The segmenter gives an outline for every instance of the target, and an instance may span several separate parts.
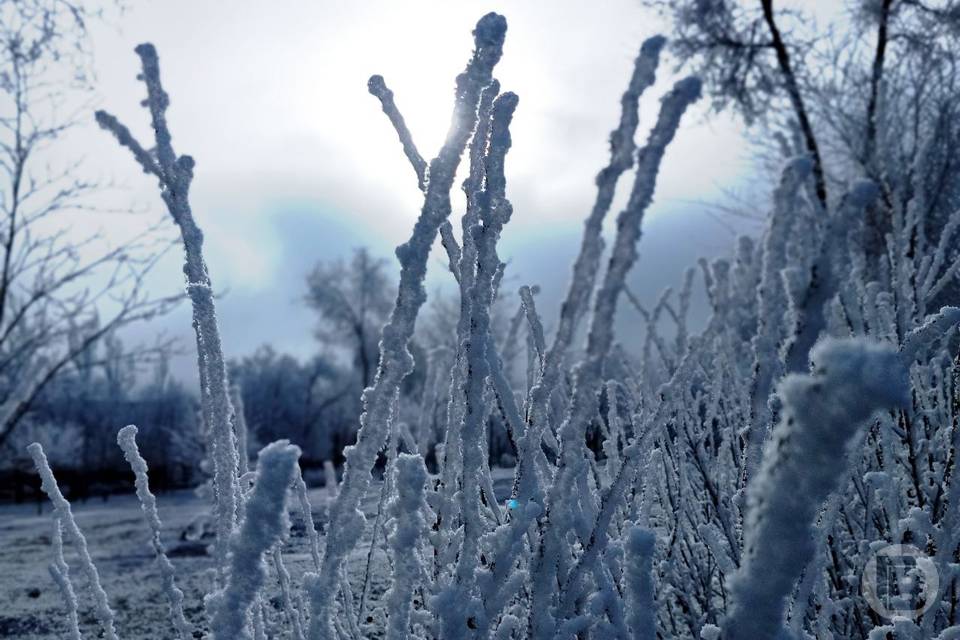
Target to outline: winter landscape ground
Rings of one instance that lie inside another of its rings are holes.
[[[124,636],[157,640],[172,637],[166,628],[169,612],[159,585],[155,558],[149,548],[149,538],[135,496],[115,496],[104,502],[97,500],[73,507],[75,515],[86,536],[106,590],[117,596],[114,600],[118,626],[125,630]],[[41,514],[34,504],[0,508],[0,589],[4,604],[0,627],[0,637],[33,640],[63,638],[69,633],[61,596],[47,571],[52,534],[49,507],[44,506]],[[159,512],[164,525],[161,535],[188,603],[183,613],[201,631],[208,626],[202,606],[203,595],[213,586],[213,563],[207,551],[209,538],[184,540],[182,534],[209,513],[209,503],[188,490],[160,496]],[[366,638],[384,637],[381,601],[390,581],[385,551],[378,551],[373,559],[369,591],[370,617],[360,621]],[[292,533],[284,551],[287,567],[296,582],[311,568],[309,544],[299,512],[291,514]],[[351,583],[361,591],[367,566],[368,531],[348,565]],[[314,521],[319,529],[324,529],[331,495],[325,487],[309,492]],[[270,597],[272,635],[279,636],[283,623],[278,592]],[[92,613],[81,616],[81,627],[87,637],[97,637],[97,622]],[[375,484],[362,509],[368,516],[375,517],[379,485]],[[509,474],[495,474],[495,488],[501,496],[509,495]],[[67,562],[75,563],[75,555],[66,551]]]
[[[97,501],[75,507],[75,514],[88,539],[92,556],[100,568],[106,589],[117,596],[114,602],[120,624],[136,637],[169,638],[168,633],[155,631],[167,620],[168,613],[156,580],[158,573],[153,555],[149,552],[148,537],[134,496],[114,497],[104,504]],[[22,507],[7,507],[3,509],[1,539],[3,568],[2,587],[5,606],[0,630],[5,638],[62,638],[68,634],[68,625],[64,614],[62,598],[46,569],[52,537],[49,509],[39,516],[34,505]],[[163,535],[187,597],[196,603],[200,602],[211,581],[205,574],[212,566],[202,543],[179,541],[180,533],[207,507],[188,491],[163,496],[160,512],[165,524]],[[96,621],[91,612],[80,619],[87,636],[96,637]],[[202,623],[202,609],[198,603],[184,611],[193,622]],[[76,561],[68,552],[67,562]]]
[[[859,0],[827,31],[808,33],[801,7],[775,7],[773,0],[646,2],[670,23],[670,36],[651,35],[638,43],[573,263],[558,312],[547,314],[538,284],[514,280],[503,246],[518,215],[508,182],[524,88],[500,85],[511,36],[504,14],[483,13],[464,37],[464,66],[454,79],[449,130],[435,155],[423,155],[387,77],[370,75],[365,86],[391,128],[421,206],[406,238],[395,250],[396,274],[361,248],[350,262],[318,263],[306,278],[305,303],[319,315],[322,353],[306,362],[265,349],[245,359],[230,358],[217,309],[222,302],[194,189],[205,166],[175,146],[175,105],[157,46],[136,46],[142,110],[108,102],[91,114],[104,137],[156,186],[166,221],[130,242],[89,258],[101,236],[75,240],[66,229],[38,224],[52,214],[79,210],[89,185],[69,172],[38,178],[33,157],[65,131],[57,119],[65,89],[47,75],[63,65],[81,80],[88,21],[104,13],[67,0],[0,0],[5,108],[0,166],[11,180],[2,193],[4,260],[0,269],[0,435],[6,479],[0,513],[0,633],[16,638],[107,638],[530,640],[959,640],[960,630],[960,127],[956,54],[960,47],[960,2]],[[762,231],[738,236],[722,256],[698,261],[654,300],[641,300],[629,287],[629,274],[643,271],[644,226],[678,134],[705,99],[757,128],[757,194],[727,212],[757,211]],[[198,387],[194,393],[169,375],[170,342],[128,350],[119,335],[132,322],[151,322],[181,302],[189,308]],[[182,257],[183,295],[154,297],[147,277],[170,249]],[[427,273],[440,270],[453,296],[427,296]],[[618,334],[618,318],[626,308],[641,331]],[[690,312],[695,293],[705,296],[708,312],[698,321]],[[664,82],[668,57],[681,73]],[[653,93],[655,110],[640,110]]]

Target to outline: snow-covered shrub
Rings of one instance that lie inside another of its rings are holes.
[[[507,29],[503,17],[490,13],[476,24],[474,54],[457,81],[453,122],[445,144],[430,163],[421,156],[384,78],[373,76],[367,85],[394,126],[423,194],[423,208],[408,242],[396,249],[401,270],[395,305],[383,330],[376,376],[363,394],[364,415],[321,539],[313,527],[306,487],[296,470],[297,449],[279,441],[262,450],[249,495],[234,433],[244,422],[233,419],[208,275],[188,197],[194,161],[172,152],[155,50],[139,46],[156,142],[148,151],[113,117],[101,112],[97,117],[160,183],[162,196],[183,233],[188,291],[193,301],[205,422],[212,434],[217,524],[217,585],[208,600],[215,637],[262,637],[266,553],[272,554],[290,637],[317,640],[387,634],[391,638],[726,638],[952,638],[958,635],[957,568],[960,527],[957,330],[960,309],[928,309],[960,270],[954,247],[960,212],[952,216],[933,247],[923,239],[925,208],[912,201],[897,209],[886,255],[868,269],[862,219],[879,190],[867,180],[852,184],[841,199],[823,205],[809,157],[787,159],[763,239],[740,238],[731,257],[699,264],[713,314],[698,335],[686,321],[697,272],[689,270],[675,300],[669,290],[649,309],[625,287],[662,160],[687,108],[700,97],[700,80],[686,77],[665,94],[652,130],[639,149],[634,145],[640,95],[654,84],[663,38],[643,42],[610,141],[610,163],[596,176],[597,192],[555,331],[549,340],[528,286],[504,343],[491,331],[490,312],[506,270],[496,246],[512,214],[504,172],[517,97],[493,78]],[[408,346],[422,304],[428,255],[438,235],[461,296],[452,345],[434,349],[416,437],[396,418],[399,387],[414,365]],[[944,582],[922,616],[883,623],[857,584],[874,549],[891,542],[923,548]],[[292,487],[305,522],[314,570],[299,577],[285,569],[281,546],[286,535],[286,491]],[[487,456],[485,425],[491,414],[503,419],[517,460],[509,496],[497,495]],[[638,359],[615,340],[613,320],[622,293],[642,317],[647,332]],[[637,167],[603,275],[603,224],[620,178]],[[370,601],[370,559],[382,539],[390,548],[392,585],[384,601]],[[468,153],[462,238],[456,238],[449,220],[454,179],[463,154]],[[386,448],[387,465],[375,519],[362,512],[378,456]],[[514,356],[521,331],[527,336],[527,386],[518,389],[504,361]],[[47,466],[37,460],[62,525],[83,546]],[[428,477],[422,459],[439,413],[438,474]],[[122,436],[142,490],[147,478],[128,429]],[[107,596],[95,586],[101,623],[113,634]],[[363,585],[352,584],[346,568],[367,559]],[[361,628],[364,613],[375,608],[386,628]],[[157,527],[149,493],[140,492],[154,535]],[[585,323],[588,337],[581,353],[573,342]],[[370,548],[356,548],[369,531]],[[76,610],[67,587],[68,615]],[[96,569],[84,564],[96,586]]]

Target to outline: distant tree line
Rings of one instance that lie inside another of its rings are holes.
[[[195,391],[169,373],[173,346],[148,352],[128,348],[115,333],[108,333],[84,347],[37,398],[19,430],[0,447],[0,476],[9,479],[0,499],[31,499],[39,489],[25,450],[26,442],[41,441],[67,487],[77,499],[129,490],[128,468],[116,443],[116,430],[127,424],[137,424],[143,454],[150,464],[152,483],[160,491],[197,485],[207,479],[205,432]],[[320,262],[307,276],[304,303],[317,312],[318,353],[306,359],[282,353],[267,344],[228,363],[229,379],[241,394],[251,453],[272,440],[287,439],[303,448],[303,466],[319,470],[326,459],[341,466],[343,448],[355,441],[362,390],[371,383],[379,350],[377,342],[392,294],[384,260],[375,258],[364,248],[357,248],[349,261]],[[455,350],[456,308],[440,292],[430,298],[429,312],[411,348],[418,367],[402,386],[398,416],[410,438],[401,448],[423,447],[429,463],[436,465],[435,445],[447,413],[449,356]],[[499,415],[488,419],[489,458],[495,463],[509,462],[514,453]],[[504,313],[497,313],[495,322],[502,340],[507,340],[509,331]],[[95,319],[91,325],[74,329],[79,336],[97,330]]]

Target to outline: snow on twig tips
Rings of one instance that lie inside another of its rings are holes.
[[[771,435],[758,475],[748,487],[748,513],[745,524],[744,562],[733,583],[734,605],[724,625],[724,640],[773,640],[781,632],[786,598],[804,567],[810,562],[815,550],[811,526],[819,508],[844,475],[847,445],[862,424],[877,410],[904,406],[909,402],[907,372],[896,349],[862,339],[821,341],[812,351],[813,371],[808,375],[789,375],[778,388],[784,407],[782,419]]]

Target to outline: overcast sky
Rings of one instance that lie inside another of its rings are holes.
[[[471,55],[471,26],[488,10],[504,13],[509,25],[503,59],[495,71],[503,87],[520,95],[507,167],[508,191],[516,211],[502,239],[501,256],[510,261],[510,288],[540,283],[546,325],[552,326],[579,242],[581,225],[594,197],[593,177],[607,161],[607,138],[619,115],[619,102],[641,42],[664,26],[635,0],[404,1],[377,0],[269,1],[157,0],[137,3],[120,19],[92,32],[98,79],[98,105],[115,113],[145,141],[150,131],[133,46],[146,40],[156,44],[171,105],[168,115],[177,152],[192,154],[197,162],[192,208],[207,237],[208,260],[215,286],[228,292],[218,306],[227,355],[242,356],[264,342],[302,357],[315,352],[314,317],[301,303],[304,276],[314,262],[347,256],[361,244],[392,261],[392,249],[407,238],[420,206],[420,193],[390,125],[365,87],[373,72],[385,76],[424,156],[433,156],[449,123],[454,78]],[[749,148],[740,125],[726,116],[705,118],[705,104],[688,116],[665,158],[654,202],[645,220],[639,260],[630,283],[648,301],[667,285],[678,285],[684,268],[699,257],[725,254],[734,242],[730,229],[697,201],[719,201],[723,190],[747,188]],[[61,153],[82,152],[102,175],[111,176],[126,187],[122,197],[162,214],[156,186],[107,135],[91,127],[76,132]],[[658,101],[676,79],[669,61],[641,103],[641,136],[653,125]],[[142,337],[163,328],[191,342],[188,309],[136,331]],[[178,254],[160,266],[155,287],[172,291],[182,286]],[[436,251],[431,258],[430,289],[451,284]],[[129,219],[109,224],[110,234],[142,223]],[[621,322],[628,335],[636,316],[622,313]],[[464,205],[457,189],[453,216],[458,221]],[[611,223],[630,184],[624,179]],[[193,365],[184,357],[176,369],[187,374]]]

